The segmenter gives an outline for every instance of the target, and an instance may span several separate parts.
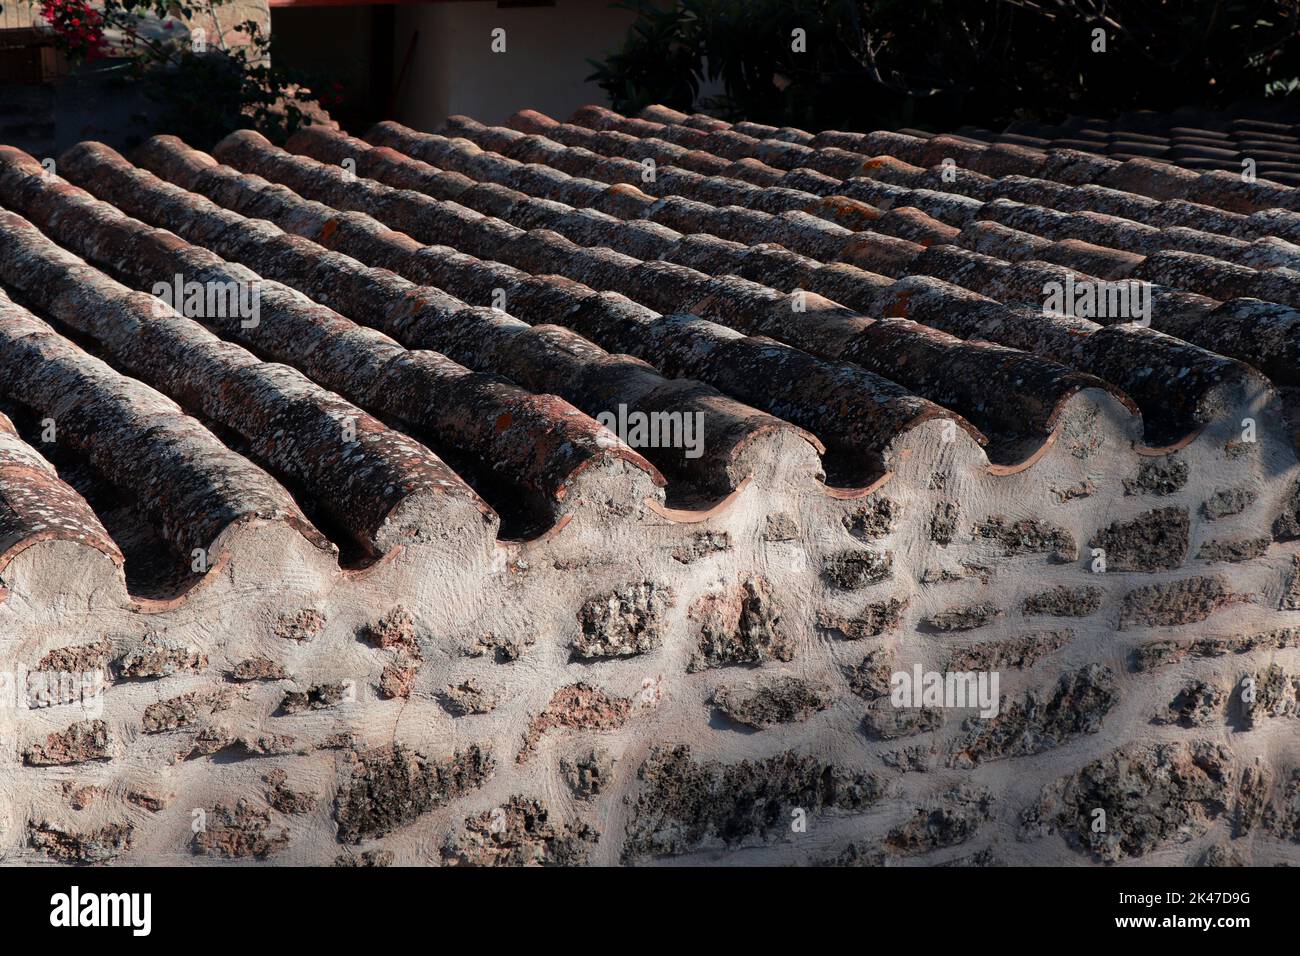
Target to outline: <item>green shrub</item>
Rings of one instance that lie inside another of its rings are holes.
[[[1237,99],[1295,93],[1300,67],[1300,3],[1295,0],[1178,0],[1127,0],[1123,3],[1009,0],[678,0],[663,8],[646,0],[621,5],[638,13],[623,48],[596,65],[592,78],[606,91],[615,110],[632,113],[656,101],[681,109],[706,109],[721,116],[815,129],[917,126],[939,129],[971,124],[997,128],[1017,118],[1055,120],[1070,112],[1109,117],[1131,108],[1167,110],[1187,105],[1217,108]],[[806,31],[806,50],[792,50],[795,29]],[[700,99],[704,84],[721,85],[721,95]],[[1097,29],[1104,31],[1105,52],[1095,51]]]

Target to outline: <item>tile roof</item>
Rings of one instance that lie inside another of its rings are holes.
[[[446,793],[358,820],[347,787],[378,788],[388,766],[437,777],[436,751],[490,800],[547,791],[577,732],[610,742],[632,821],[593,850],[602,861],[705,849],[724,819],[678,846],[671,812],[649,806],[635,769],[660,760],[684,773],[754,772],[798,750],[819,781],[860,766],[886,767],[899,801],[942,801],[912,769],[1007,758],[1043,786],[1144,736],[1148,715],[1107,714],[1116,696],[1132,711],[1178,694],[1141,663],[1222,643],[1226,607],[1245,653],[1274,654],[1293,671],[1300,503],[1294,410],[1300,379],[1300,200],[1292,186],[1119,155],[893,132],[814,134],[651,109],[637,119],[589,106],[564,123],[526,109],[500,128],[456,116],[432,134],[384,122],[361,138],[309,127],[280,148],[245,130],[204,155],[172,136],[153,137],[130,158],[88,142],[58,157],[55,176],[24,152],[0,147],[0,412],[0,615],[38,635],[5,666],[117,655],[104,701],[113,742],[93,760],[128,758],[195,805],[261,785],[240,760],[220,780],[166,769],[220,752],[256,755],[316,782],[334,773],[338,833],[384,840],[404,860],[419,827],[457,827],[469,809]],[[963,737],[957,720],[892,731],[870,690],[877,652],[900,662],[1003,661],[1008,692],[1028,697],[1025,742]],[[1048,288],[1094,289],[1100,281],[1149,290],[1150,318],[1047,308]],[[754,719],[796,682],[802,717],[743,744],[699,715],[709,705]],[[44,712],[15,728],[39,753],[20,779],[37,794],[54,785],[42,762],[86,739]],[[155,292],[171,285],[256,289],[257,315],[162,303]],[[645,441],[611,425],[633,414],[679,426],[675,440]],[[1034,694],[1050,693],[1068,658],[1057,701],[1074,722],[1041,725]],[[303,858],[328,859],[334,824],[316,821]],[[1075,850],[1036,843],[1023,859],[1059,863]],[[1256,850],[1260,862],[1286,858],[1286,832]],[[740,664],[756,668],[753,687],[719,685]],[[141,666],[178,693],[167,700],[137,679]],[[1030,755],[1069,741],[1065,756],[1027,765]],[[986,832],[1003,832],[1024,807],[1008,806]],[[699,747],[669,758],[648,742]],[[1300,765],[1291,742],[1273,770]],[[702,444],[680,431],[699,416]],[[1197,677],[1231,682],[1206,662]]]
[[[1018,122],[1000,132],[964,127],[957,134],[982,142],[1016,144],[1040,150],[1067,148],[1124,160],[1143,156],[1193,170],[1223,170],[1240,175],[1244,160],[1253,159],[1256,176],[1294,187],[1300,185],[1300,126],[1284,106],[1257,105],[1254,109],[1237,108],[1224,111],[1208,111],[1190,108],[1168,113],[1134,112],[1112,121],[1076,116],[1056,125]]]

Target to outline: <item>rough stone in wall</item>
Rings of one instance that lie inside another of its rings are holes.
[[[227,859],[265,859],[289,845],[289,833],[287,829],[273,830],[269,811],[256,808],[246,798],[240,798],[233,809],[223,804],[218,804],[206,814],[201,828],[195,833],[192,842],[194,852]]]
[[[519,659],[526,645],[531,644],[532,640],[517,641],[505,636],[491,633],[486,633],[469,650],[470,656],[491,656],[496,663],[503,664],[512,662]]]
[[[1035,519],[1012,520],[1002,516],[994,516],[977,523],[971,530],[975,537],[987,540],[996,545],[1006,558],[1020,555],[1049,553],[1055,561],[1064,562],[1073,561],[1077,555],[1077,545],[1070,532]]]
[[[424,814],[478,788],[494,771],[494,762],[490,754],[474,745],[443,760],[432,760],[399,744],[352,753],[350,769],[338,792],[335,805],[339,841],[353,844],[384,835],[415,820]]]
[[[112,742],[107,725],[102,719],[75,722],[64,731],[49,734],[44,744],[35,744],[27,748],[23,755],[24,763],[29,766],[62,766],[98,760],[109,760],[112,756]]]
[[[77,787],[72,782],[68,782],[63,785],[63,792],[67,795],[68,803],[74,810],[81,811],[87,809],[105,794],[103,788],[92,785]]]
[[[377,688],[378,696],[382,699],[409,698],[413,690],[420,666],[420,662],[400,652],[395,661],[386,665],[381,673]]]
[[[1017,637],[994,641],[982,642],[954,650],[945,669],[949,671],[987,671],[1007,667],[1021,669],[1030,667],[1043,657],[1063,647],[1073,639],[1075,632],[1071,629],[1054,629],[1028,632]]]
[[[855,640],[871,637],[878,637],[897,628],[901,622],[903,614],[910,602],[906,599],[891,598],[884,601],[867,603],[861,611],[850,617],[834,615],[821,610],[818,615],[819,626],[840,632],[846,639]]]
[[[819,865],[852,868],[881,867],[889,864],[891,857],[884,848],[861,841],[857,841],[850,844],[842,850],[835,857],[821,861]]]
[[[824,682],[783,675],[777,678],[741,686],[723,685],[716,689],[712,698],[713,705],[730,720],[762,730],[780,724],[800,722],[829,707],[833,700],[832,688]]]
[[[1100,608],[1103,597],[1102,589],[1091,585],[1073,586],[1059,585],[1026,597],[1021,604],[1022,615],[1029,616],[1085,617],[1093,614]]]
[[[441,852],[444,864],[454,866],[574,866],[586,863],[591,848],[600,836],[595,829],[583,822],[557,824],[550,821],[550,812],[545,802],[516,795],[503,805],[466,819],[464,831],[459,840],[444,846]]]
[[[871,773],[859,773],[788,751],[766,759],[729,764],[693,759],[689,745],[654,748],[637,772],[642,786],[631,808],[622,853],[624,863],[652,857],[678,855],[710,846],[731,846],[756,840],[768,840],[776,833],[789,831],[794,810],[801,810],[809,818],[826,811],[860,811],[874,804],[884,795],[885,785]]]
[[[956,536],[960,514],[960,506],[955,502],[947,499],[937,502],[929,519],[928,529],[931,540],[940,545],[949,545]]]
[[[1244,694],[1241,699],[1242,714],[1253,724],[1272,718],[1297,716],[1298,700],[1300,696],[1300,678],[1286,673],[1280,666],[1274,663],[1253,676],[1253,692],[1249,701]]]
[[[687,669],[693,672],[708,668],[737,664],[759,664],[770,660],[791,661],[794,656],[794,641],[782,624],[782,610],[770,583],[760,575],[745,579],[740,587],[704,595],[691,608],[690,615],[700,626],[698,645]]]
[[[360,635],[362,640],[377,648],[403,652],[418,660],[421,656],[414,619],[408,610],[399,605],[391,609],[380,618],[363,626]]]
[[[288,776],[285,770],[277,768],[265,775],[264,780],[268,784],[267,801],[271,807],[282,814],[295,815],[308,813],[317,805],[317,799],[315,795],[288,787],[287,782]]]
[[[729,534],[724,531],[701,531],[693,535],[689,543],[676,547],[672,553],[673,559],[682,564],[688,564],[707,556],[731,550],[732,546]]]
[[[155,636],[144,638],[140,645],[126,652],[114,662],[113,669],[119,678],[148,678],[163,677],[182,672],[195,672],[206,668],[208,663],[207,656],[196,649]]]
[[[357,854],[346,851],[336,856],[332,865],[336,867],[353,868],[375,868],[392,866],[394,858],[393,852],[385,850],[367,850]]]
[[[326,620],[322,613],[310,607],[291,613],[279,615],[271,628],[277,638],[302,643],[310,641],[323,630]]]
[[[892,499],[884,496],[874,496],[869,502],[843,516],[842,522],[845,528],[855,537],[866,540],[882,537],[891,533],[902,510],[900,505]]]
[[[1221,575],[1208,575],[1181,579],[1174,581],[1142,586],[1129,591],[1122,600],[1119,623],[1120,630],[1135,626],[1175,626],[1202,621],[1221,608],[1240,602],[1242,598],[1230,591],[1226,580]]]
[[[1292,563],[1291,570],[1286,579],[1281,602],[1281,610],[1295,610],[1300,609],[1300,554],[1292,555]]]
[[[850,666],[843,666],[842,671],[851,691],[858,696],[870,701],[888,696],[890,691],[890,681],[895,665],[891,654],[886,648],[874,648],[866,654],[858,664]]]
[[[1199,549],[1196,556],[1199,561],[1237,563],[1251,560],[1263,556],[1272,542],[1269,537],[1254,537],[1225,541],[1213,540],[1204,542]]]
[[[139,789],[128,789],[123,797],[127,802],[152,813],[160,812],[165,809],[170,799],[168,795],[153,790]]]
[[[228,709],[234,696],[231,688],[221,687],[213,687],[194,691],[148,705],[144,712],[142,726],[146,734],[161,733],[190,725],[205,717]]]
[[[932,744],[913,744],[895,750],[882,752],[880,758],[884,764],[902,773],[917,772],[928,772],[936,767],[938,754],[937,748]]]
[[[1231,488],[1219,490],[1203,502],[1200,508],[1201,514],[1206,520],[1213,521],[1239,514],[1255,502],[1257,495],[1254,490],[1247,488]]]
[[[1115,522],[1095,535],[1089,543],[1089,547],[1103,549],[1107,571],[1142,571],[1147,572],[1176,569],[1186,561],[1189,544],[1190,519],[1185,509],[1171,507],[1149,511],[1132,520]]]
[[[763,540],[767,541],[780,542],[797,540],[799,536],[799,527],[791,516],[783,512],[779,512],[766,515],[764,530],[762,534]]]
[[[1028,838],[1059,832],[1073,849],[1092,854],[1099,861],[1115,862],[1144,856],[1169,842],[1185,842],[1203,834],[1210,824],[1227,813],[1233,799],[1233,771],[1231,754],[1225,747],[1208,741],[1127,745],[1116,749],[1045,788],[1038,802],[1022,812],[1022,830]],[[1105,829],[1093,831],[1097,808],[1105,812]]]
[[[43,852],[58,863],[67,864],[99,864],[108,862],[130,849],[133,843],[134,827],[130,822],[111,823],[86,831],[74,831],[43,820],[28,823],[28,841],[31,846]]]
[[[1293,769],[1290,778],[1283,786],[1280,792],[1262,816],[1265,827],[1280,839],[1296,842],[1300,842],[1300,769]]]
[[[228,675],[230,679],[238,682],[271,681],[286,679],[288,676],[283,666],[264,657],[259,656],[245,659],[237,663],[231,670]]]
[[[990,603],[982,603],[973,605],[952,608],[948,610],[934,615],[925,621],[926,626],[935,631],[942,632],[965,631],[985,626],[1003,616],[1003,610]]]
[[[1189,471],[1187,464],[1179,458],[1171,456],[1160,458],[1147,458],[1142,460],[1135,478],[1124,480],[1125,492],[1130,495],[1147,494],[1166,496],[1173,494],[1182,489],[1187,483]]]
[[[36,665],[35,671],[83,674],[98,671],[106,671],[112,650],[112,644],[106,637],[97,642],[56,649],[46,654]]]
[[[458,685],[448,685],[438,698],[446,711],[456,717],[489,713],[498,705],[498,696],[483,689],[474,678],[469,678]]]
[[[535,752],[542,737],[549,731],[555,729],[605,731],[620,728],[631,714],[632,703],[630,699],[614,696],[585,683],[576,683],[562,688],[554,694],[546,709],[531,721],[524,738],[524,744],[516,759],[522,764]]]
[[[310,686],[306,691],[291,691],[285,694],[281,704],[282,712],[287,715],[295,715],[334,707],[348,699],[351,685],[341,682],[334,682]]]
[[[1052,494],[1061,505],[1081,498],[1089,497],[1096,493],[1096,487],[1092,481],[1085,479],[1064,487],[1052,487]]]
[[[667,587],[648,581],[628,585],[585,602],[578,613],[580,632],[572,644],[575,655],[584,658],[637,655],[652,650],[662,642],[666,614],[673,604],[673,593]]]
[[[944,717],[942,710],[930,708],[896,708],[886,699],[880,699],[868,707],[863,719],[863,731],[869,738],[886,741],[913,736],[937,730],[943,725]]]
[[[845,590],[856,590],[880,583],[892,577],[893,571],[893,554],[861,550],[846,552],[832,556],[827,559],[823,568],[823,576],[836,587]]]
[[[1273,776],[1267,768],[1259,764],[1255,766],[1248,766],[1242,770],[1235,800],[1232,810],[1232,836],[1237,838],[1247,835],[1264,820],[1265,814],[1270,807],[1270,799],[1274,783]]]
[[[1034,691],[1028,692],[1024,701],[1007,704],[1004,698],[998,715],[990,719],[973,717],[964,722],[964,735],[952,745],[949,764],[956,767],[970,767],[985,761],[1035,754],[1054,748],[1078,735],[1098,732],[1104,718],[1119,700],[1114,673],[1103,665],[1094,663],[1061,676],[1049,697]]]
[[[982,823],[991,819],[994,800],[988,789],[962,786],[947,792],[929,805],[917,808],[910,819],[890,830],[885,842],[892,851],[903,855],[914,855],[964,843],[976,833]]]
[[[601,794],[611,785],[615,760],[608,751],[600,748],[593,748],[573,757],[565,757],[561,759],[561,773],[576,797],[582,800],[589,800]]]
[[[1209,658],[1233,654],[1242,654],[1261,649],[1280,649],[1300,647],[1300,628],[1284,628],[1242,636],[1197,638],[1189,641],[1168,639],[1148,642],[1135,649],[1133,657],[1135,670],[1141,671],[1153,669],[1177,662],[1189,657]]]
[[[1187,728],[1207,726],[1222,722],[1226,708],[1226,697],[1222,690],[1207,682],[1199,679],[1191,679],[1184,683],[1165,710],[1155,716],[1153,722],[1159,724],[1175,724]]]
[[[239,742],[238,738],[223,727],[215,726],[204,726],[198,730],[191,742],[190,749],[179,754],[186,760],[212,755],[228,748],[236,747]]]
[[[293,735],[276,733],[241,736],[235,739],[233,743],[245,756],[272,756],[298,752],[297,739]]]
[[[1300,479],[1292,484],[1282,509],[1272,525],[1272,533],[1275,540],[1280,541],[1294,540],[1300,537]]]
[[[1223,868],[1228,867],[1239,867],[1244,865],[1235,851],[1230,847],[1220,844],[1215,844],[1188,858],[1188,866]]]

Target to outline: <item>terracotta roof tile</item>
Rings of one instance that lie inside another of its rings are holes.
[[[1291,135],[1257,123],[1172,134],[1143,113],[1115,132],[1082,122],[1061,133],[1023,128],[1003,144],[985,130],[809,133],[652,108],[635,120],[593,106],[564,123],[527,111],[500,128],[457,117],[439,134],[383,123],[362,139],[311,127],[280,149],[245,131],[205,155],[168,136],[148,140],[130,160],[89,143],[59,157],[56,176],[17,150],[0,150],[0,605],[23,639],[0,646],[0,671],[109,667],[103,721],[70,727],[24,710],[14,720],[23,747],[95,760],[107,813],[122,808],[147,840],[113,849],[128,863],[172,858],[157,833],[183,831],[191,808],[265,782],[272,808],[308,799],[296,789],[343,774],[338,805],[285,831],[298,861],[333,861],[341,830],[405,863],[425,860],[428,832],[479,831],[475,789],[492,774],[492,793],[561,793],[577,759],[626,796],[627,827],[599,826],[580,842],[602,861],[645,856],[622,831],[718,855],[650,806],[661,780],[745,777],[783,804],[868,765],[839,814],[879,807],[846,830],[892,846],[878,823],[938,797],[922,770],[967,759],[970,721],[935,721],[904,751],[879,706],[849,706],[888,674],[892,653],[934,668],[965,659],[1003,668],[1005,699],[1062,701],[1071,728],[1041,727],[1028,704],[1015,713],[1077,766],[1124,759],[1186,680],[1223,684],[1222,653],[1243,673],[1263,673],[1294,648],[1295,541],[1300,539],[1298,224],[1291,186],[1239,190],[1208,166],[1227,150]],[[739,737],[709,721],[720,700],[744,696],[727,675],[734,664],[746,667],[754,701],[800,693],[821,703],[798,719]],[[167,310],[150,291],[176,275],[209,287],[257,287],[258,315]],[[1002,759],[1030,793],[1055,786],[1064,765],[1044,753],[1001,752],[982,735],[981,759]],[[12,767],[0,779],[21,805],[52,811],[48,767]],[[1217,753],[1277,769],[1276,734],[1237,733]],[[1151,310],[1075,309],[1067,289],[1105,296],[1133,282]],[[745,837],[751,861],[843,848],[827,830],[814,850]],[[527,762],[488,753],[538,721],[551,726]],[[207,671],[238,676],[240,695],[165,689]],[[1289,853],[1266,822],[1239,851],[1273,864]],[[61,824],[40,817],[22,855],[63,852]],[[1023,861],[1075,861],[1063,841],[1017,843]],[[179,800],[121,798],[143,775]],[[655,747],[665,728],[710,756]],[[574,730],[597,736],[601,750],[572,752]],[[1171,721],[1160,728],[1176,748],[1190,731]],[[671,797],[682,818],[701,819],[689,797]],[[1061,611],[1071,626],[1031,629]]]

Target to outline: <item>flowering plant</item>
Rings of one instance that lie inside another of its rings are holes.
[[[120,81],[138,84],[145,96],[162,107],[162,114],[149,122],[178,135],[200,148],[208,148],[233,129],[252,126],[277,141],[312,121],[306,105],[315,100],[329,107],[340,103],[343,86],[336,82],[317,98],[311,76],[272,65],[270,37],[252,20],[234,26],[232,34],[210,36],[195,24],[196,17],[229,0],[95,0],[40,0],[40,16],[51,26],[57,44],[73,63],[86,63],[113,57],[130,61]],[[226,42],[237,34],[242,42]]]

